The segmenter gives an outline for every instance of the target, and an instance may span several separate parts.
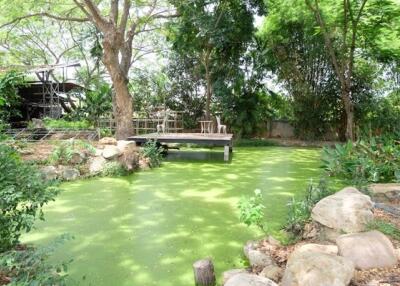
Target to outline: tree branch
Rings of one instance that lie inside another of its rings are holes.
[[[5,27],[29,18],[36,17],[46,17],[54,19],[61,21],[65,21],[82,22],[86,22],[90,20],[91,19],[86,18],[72,17],[66,17],[55,15],[46,12],[43,12],[39,13],[29,14],[24,16],[18,17],[9,22],[4,24],[0,26],[0,30],[1,29]]]

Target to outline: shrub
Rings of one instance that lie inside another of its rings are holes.
[[[0,272],[11,279],[11,282],[7,285],[14,286],[30,286],[34,285],[47,286],[59,286],[66,285],[65,281],[68,265],[71,261],[62,263],[59,265],[52,265],[46,262],[55,249],[66,240],[72,239],[67,235],[63,235],[47,246],[38,248],[36,249],[29,247],[25,249],[13,250],[0,254]]]
[[[35,167],[25,163],[21,160],[15,150],[5,145],[0,144],[0,252],[7,250],[14,246],[18,241],[20,236],[23,231],[29,232],[31,229],[36,218],[43,219],[43,214],[42,209],[43,205],[54,199],[57,193],[57,189],[42,179],[40,174]]]
[[[145,143],[143,148],[141,151],[142,155],[150,160],[150,167],[157,167],[161,165],[162,155],[162,151],[161,149],[155,140],[151,140]]]
[[[285,230],[295,235],[301,235],[303,231],[305,224],[310,221],[312,208],[316,205],[315,204],[325,197],[333,194],[333,190],[329,189],[325,180],[321,179],[317,185],[315,185],[311,182],[307,188],[306,195],[303,200],[296,200],[293,198],[288,204],[288,214],[286,223],[284,227]]]
[[[264,223],[263,225],[264,217],[264,211],[265,207],[263,203],[263,198],[260,190],[256,189],[254,192],[254,196],[250,197],[242,197],[238,204],[240,215],[239,217],[240,221],[248,226],[254,225],[258,227],[264,231]]]
[[[398,228],[394,225],[390,223],[383,220],[376,219],[368,224],[368,229],[373,230],[377,230],[395,239],[400,241],[400,229]]]
[[[128,171],[118,162],[113,161],[111,162],[107,162],[104,167],[101,174],[104,176],[123,176],[128,174]]]
[[[372,138],[368,140],[361,140],[354,143],[350,141],[342,145],[338,144],[333,148],[324,148],[322,158],[323,166],[329,175],[337,176],[358,181],[377,182],[381,182],[400,181],[400,146],[393,138],[387,137],[382,138]]]
[[[64,129],[70,129],[74,130],[81,129],[88,129],[93,128],[92,124],[90,124],[90,122],[86,120],[73,121],[69,121],[62,119],[58,119],[44,118],[43,121],[45,125],[46,128],[53,129],[61,128]]]
[[[95,149],[91,144],[84,141],[78,140],[67,140],[69,141],[62,142],[54,149],[50,157],[50,161],[53,163],[66,164],[70,163],[70,162],[72,158],[75,153],[81,153],[79,152],[90,154],[95,154]]]

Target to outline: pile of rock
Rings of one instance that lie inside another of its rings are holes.
[[[117,140],[110,137],[105,137],[100,140],[94,154],[82,152],[76,152],[71,155],[71,159],[68,161],[68,165],[47,166],[41,169],[42,176],[47,180],[53,180],[57,179],[62,180],[69,181],[84,177],[97,175],[102,173],[107,166],[107,164],[116,162],[122,166],[126,171],[131,171],[139,167],[144,168],[142,169],[148,168],[148,162],[144,159],[140,159],[139,151],[134,141]]]
[[[131,171],[139,167],[139,150],[136,146],[134,141],[117,140],[113,138],[109,137],[105,137],[99,141],[99,145],[96,151],[96,155],[90,160],[89,169],[90,175],[95,175],[101,173],[109,162],[117,162],[123,166],[126,170]]]
[[[367,224],[374,219],[372,211],[374,205],[369,196],[365,195],[354,188],[345,188],[337,193],[323,199],[315,205],[312,211],[313,226],[315,239],[318,243],[299,243],[290,254],[285,265],[280,265],[271,254],[263,250],[257,242],[252,241],[247,243],[244,248],[244,254],[248,258],[251,269],[236,269],[227,271],[223,275],[223,282],[225,286],[248,286],[252,285],[263,286],[281,285],[286,286],[342,286],[349,285],[354,276],[356,270],[363,270],[375,268],[390,268],[396,266],[399,262],[399,250],[395,249],[391,241],[385,235],[378,231],[367,231]]]

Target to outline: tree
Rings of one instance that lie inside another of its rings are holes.
[[[204,89],[206,98],[205,111],[206,118],[210,118],[210,108],[213,92],[213,85],[222,69],[228,65],[234,65],[239,66],[239,61],[241,56],[245,51],[248,43],[251,41],[254,30],[253,21],[253,9],[258,9],[260,4],[258,1],[228,0],[230,1],[214,0],[210,1],[202,0],[187,1],[183,0],[172,1],[181,17],[174,23],[170,25],[169,39],[173,43],[173,47],[177,53],[185,57],[189,56],[196,60],[197,63],[195,68],[202,74],[205,85]]]
[[[160,27],[154,22],[158,19],[164,19],[177,16],[171,10],[160,1],[156,0],[133,1],[129,0],[108,0],[107,4],[103,2],[99,3],[93,0],[73,0],[73,3],[62,3],[62,0],[44,4],[51,12],[42,12],[44,7],[39,7],[39,11],[14,17],[11,21],[1,27],[14,25],[25,19],[35,17],[46,17],[54,19],[58,21],[87,22],[95,26],[102,36],[102,61],[106,68],[112,80],[114,92],[113,97],[114,116],[116,121],[116,137],[119,139],[125,139],[132,134],[133,130],[132,116],[133,106],[132,98],[129,92],[128,87],[129,78],[128,77],[129,71],[132,65],[133,53],[133,42],[136,36],[142,33],[150,31]],[[65,11],[65,6],[70,7]]]
[[[318,0],[305,0],[306,5],[313,13],[320,32],[324,39],[325,47],[340,85],[340,93],[346,114],[346,138],[350,140],[354,140],[354,98],[353,94],[354,88],[354,73],[356,62],[356,54],[358,49],[362,49],[362,44],[366,43],[361,40],[361,36],[367,34],[367,30],[362,30],[363,17],[367,15],[368,5],[372,9],[378,5],[382,9],[380,14],[390,15],[390,8],[395,8],[396,4],[392,1],[388,0],[381,1],[367,0],[342,0],[341,6],[327,2],[323,3]],[[368,30],[374,29],[378,30],[383,23],[390,23],[393,18],[374,19],[370,17]],[[332,12],[332,8],[337,12]]]

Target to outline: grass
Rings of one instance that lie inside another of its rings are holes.
[[[400,229],[398,228],[394,225],[390,223],[380,219],[375,219],[375,220],[368,224],[368,229],[371,230],[377,230],[395,239],[400,241]]]

